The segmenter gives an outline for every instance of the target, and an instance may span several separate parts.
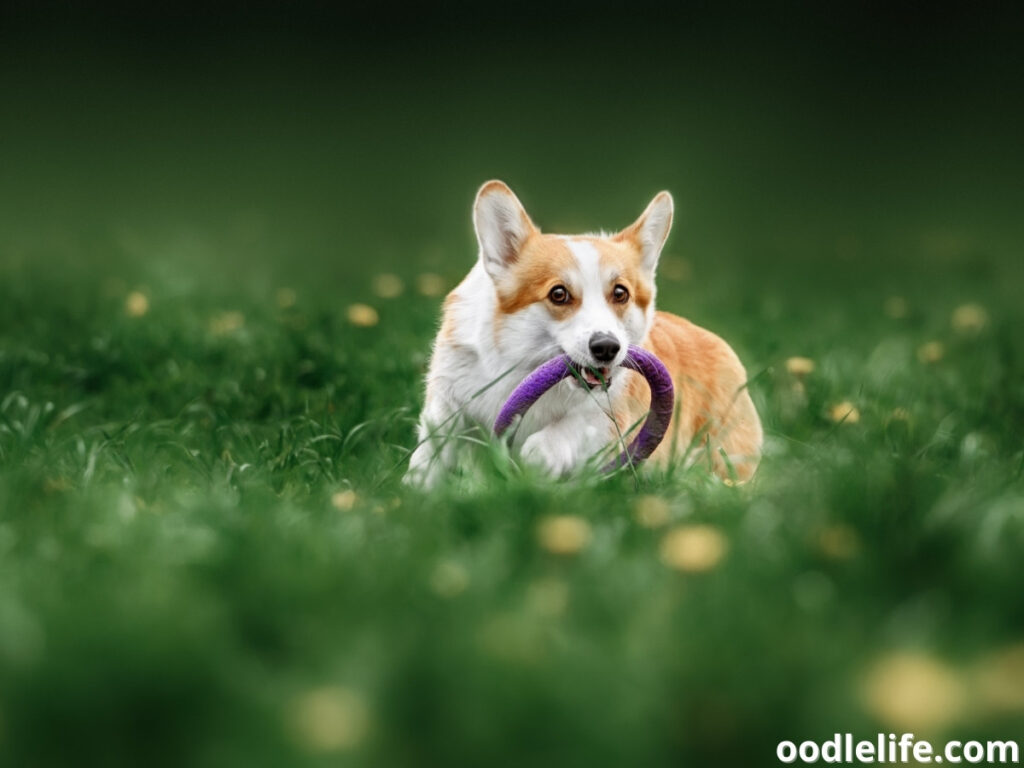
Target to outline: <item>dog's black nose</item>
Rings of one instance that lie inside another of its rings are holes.
[[[610,362],[616,355],[620,349],[620,345],[616,338],[610,334],[602,332],[598,332],[593,335],[589,342],[589,350],[597,362]]]

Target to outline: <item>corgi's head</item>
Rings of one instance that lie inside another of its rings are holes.
[[[480,249],[479,259],[496,287],[496,339],[505,354],[521,356],[524,361],[539,362],[562,350],[579,366],[589,386],[598,386],[599,376],[607,381],[625,356],[629,345],[641,343],[654,317],[655,269],[672,222],[673,202],[669,192],[658,193],[635,223],[615,234],[573,236],[541,234],[509,187],[500,181],[489,181],[479,190],[474,207],[474,221]]]

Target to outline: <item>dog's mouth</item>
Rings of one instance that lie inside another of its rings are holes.
[[[611,383],[611,369],[608,367],[596,367],[575,367],[575,374],[572,378],[575,383],[582,388],[590,390],[601,389],[607,389]]]

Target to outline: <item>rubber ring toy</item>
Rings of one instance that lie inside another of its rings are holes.
[[[670,375],[664,365],[656,356],[644,349],[631,345],[621,366],[639,372],[647,380],[651,393],[651,404],[649,413],[639,432],[627,448],[615,459],[604,466],[602,472],[609,473],[629,464],[636,465],[649,457],[661,442],[667,432],[674,409],[674,389]],[[522,415],[546,392],[579,369],[564,353],[539,366],[520,383],[505,402],[494,424],[493,431],[499,437],[507,431],[516,417]]]

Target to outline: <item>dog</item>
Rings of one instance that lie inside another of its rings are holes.
[[[568,475],[587,465],[595,455],[621,444],[628,430],[642,421],[651,403],[648,385],[640,375],[621,366],[630,345],[639,345],[656,355],[668,369],[675,387],[676,407],[666,437],[649,460],[663,465],[674,460],[705,461],[713,472],[730,481],[748,481],[759,463],[763,436],[760,420],[746,385],[748,376],[736,354],[722,338],[678,316],[655,309],[655,271],[673,219],[673,200],[669,192],[658,193],[634,223],[618,233],[572,236],[541,233],[510,188],[495,179],[480,187],[472,211],[480,255],[466,278],[447,296],[426,379],[425,402],[419,422],[419,442],[411,456],[405,482],[418,487],[433,487],[454,468],[467,441],[458,437],[478,424],[489,430],[508,395],[536,366],[564,352],[578,367],[580,375],[563,380],[540,398],[520,422],[513,446],[524,460],[555,476]]]

